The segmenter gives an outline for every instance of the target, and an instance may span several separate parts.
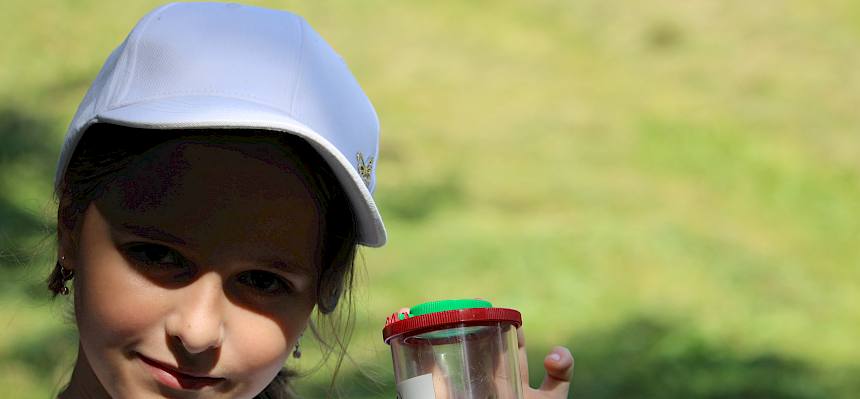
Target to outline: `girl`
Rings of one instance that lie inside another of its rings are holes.
[[[289,355],[300,356],[299,339],[308,326],[312,310],[329,315],[349,291],[357,245],[382,246],[387,234],[372,197],[378,148],[378,122],[372,106],[338,55],[300,18],[288,13],[232,4],[180,3],[160,7],[144,17],[106,62],[79,107],[66,136],[56,175],[58,206],[58,262],[47,283],[54,294],[73,295],[80,342],[72,377],[60,398],[137,398],[162,397],[287,398],[290,373],[282,369]],[[529,390],[528,398],[566,398],[573,361],[568,350],[558,347],[544,359],[547,377],[540,390]]]

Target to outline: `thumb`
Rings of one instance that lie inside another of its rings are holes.
[[[566,398],[572,376],[574,365],[574,361],[573,357],[568,349],[560,346],[556,346],[551,351],[544,359],[544,367],[546,371],[546,376],[538,391],[549,393],[555,393],[558,392]]]

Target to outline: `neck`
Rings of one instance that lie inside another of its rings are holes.
[[[79,344],[78,355],[69,384],[58,396],[58,399],[110,399],[110,395],[105,390],[94,373],[84,352]]]

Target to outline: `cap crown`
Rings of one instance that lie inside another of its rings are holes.
[[[141,19],[123,43],[111,54],[80,106],[69,128],[70,133],[66,145],[74,146],[78,138],[74,133],[84,128],[103,112],[141,102],[197,96],[218,97],[248,101],[286,115],[311,129],[333,145],[362,177],[371,192],[376,184],[373,168],[360,170],[359,157],[366,161],[377,158],[379,123],[373,107],[339,55],[300,17],[291,13],[235,4],[207,3],[172,3],[156,9]]]
[[[299,16],[286,12],[235,4],[207,3],[174,3],[160,7],[143,17],[121,45],[111,53],[80,105],[69,127],[58,164],[54,187],[58,189],[75,148],[87,126],[99,122],[153,129],[209,128],[264,129],[295,134],[309,141],[329,164],[350,201],[357,219],[360,243],[370,246],[382,246],[386,240],[385,229],[371,194],[376,184],[375,163],[378,155],[379,123],[372,105],[339,55]]]

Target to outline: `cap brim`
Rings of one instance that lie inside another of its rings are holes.
[[[329,164],[350,200],[357,219],[359,232],[359,244],[371,247],[378,247],[385,244],[387,236],[380,214],[368,188],[353,166],[333,144],[309,127],[297,121],[282,111],[260,103],[232,98],[212,96],[184,96],[159,99],[131,104],[99,113],[91,123],[108,123],[131,127],[155,129],[192,129],[196,128],[253,129],[271,130],[295,135],[303,138],[309,142]]]

